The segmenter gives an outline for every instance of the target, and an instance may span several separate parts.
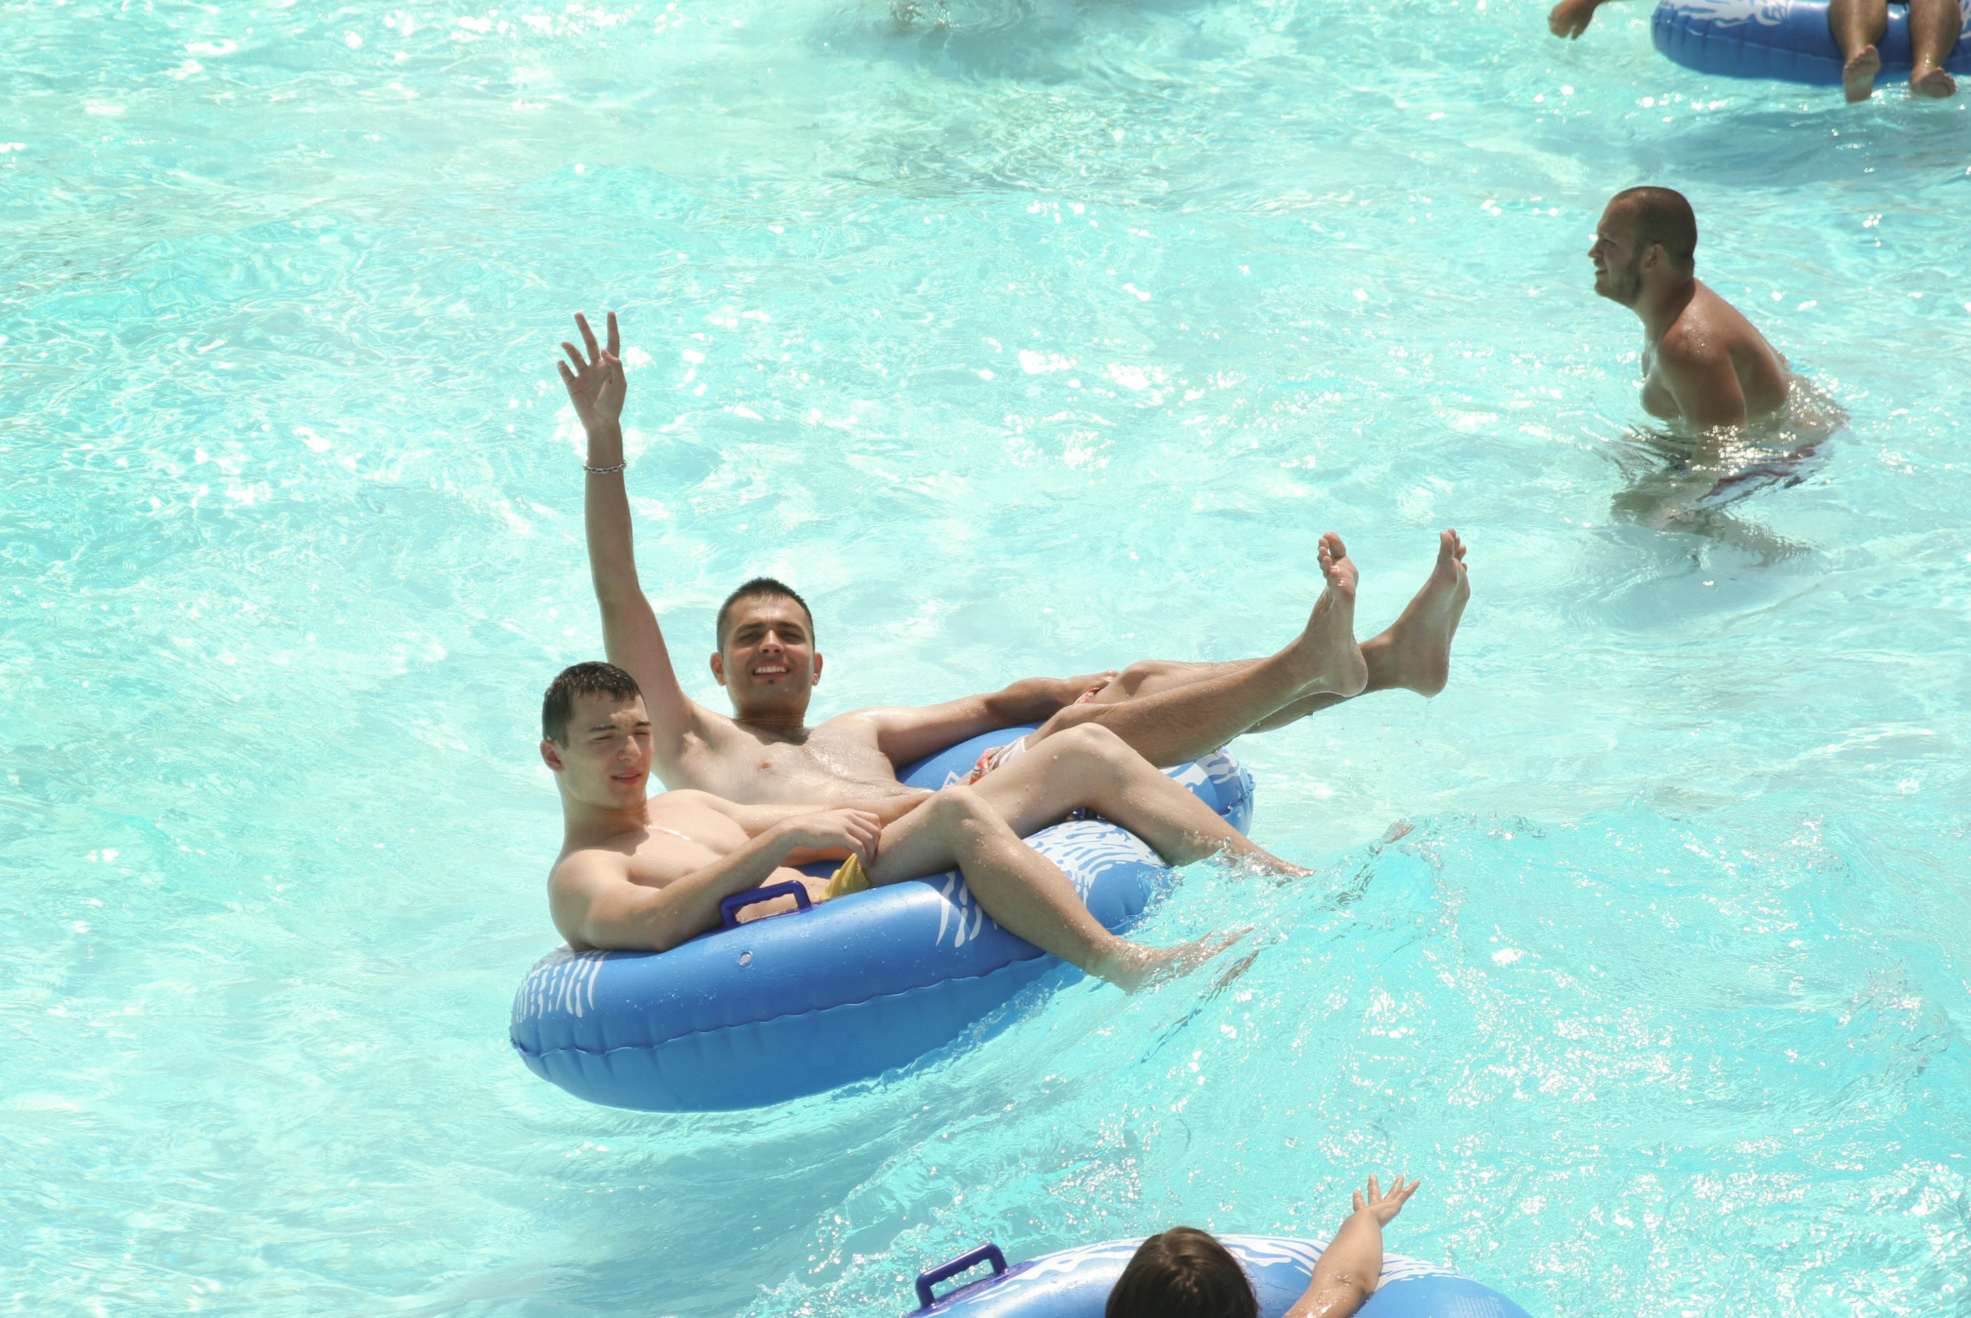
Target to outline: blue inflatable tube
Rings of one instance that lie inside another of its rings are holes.
[[[955,1040],[1030,984],[1063,967],[1060,961],[1001,929],[981,912],[956,870],[927,879],[869,890],[785,915],[728,926],[663,953],[555,951],[536,964],[521,983],[512,1007],[510,1042],[530,1069],[581,1099],[605,1105],[653,1111],[733,1110],[776,1103],[882,1075]],[[1164,886],[1167,870],[1138,838],[1103,820],[1078,820],[1054,825],[1028,840],[1065,870],[1093,914],[1112,932],[1128,928]],[[1167,771],[1241,831],[1250,823],[1252,779],[1227,753]],[[901,778],[912,786],[939,788],[963,776],[984,750],[1020,735],[1018,728],[973,739],[907,769]]]
[[[1102,1318],[1108,1295],[1141,1242],[1140,1238],[1083,1246],[1043,1256],[1008,1268],[1001,1252],[990,1244],[919,1276],[917,1283],[919,1306],[905,1318]],[[1358,1312],[1362,1318],[1529,1318],[1523,1308],[1488,1287],[1445,1268],[1397,1255],[1386,1255],[1377,1289]],[[1241,1264],[1253,1286],[1261,1318],[1280,1318],[1304,1292],[1326,1242],[1264,1236],[1222,1235],[1217,1237]],[[992,1267],[992,1275],[936,1297],[934,1287],[981,1265]]]
[[[1826,0],[1662,0],[1652,16],[1652,38],[1658,51],[1674,62],[1702,73],[1741,78],[1771,79],[1816,85],[1839,85],[1844,60],[1828,26]],[[1882,61],[1882,76],[1907,75],[1914,65],[1906,5],[1890,5],[1887,35],[1877,45]],[[1965,19],[1957,44],[1946,61],[1945,68],[1958,76],[1971,75],[1971,7],[1959,2]]]

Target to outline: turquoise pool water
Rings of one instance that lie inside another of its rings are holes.
[[[1701,80],[1652,54],[1643,5],[1611,7],[1577,45],[1545,36],[1543,2],[1338,7],[1267,0],[773,5],[689,3],[568,9],[38,4],[13,7],[0,86],[0,1017],[0,1310],[31,1314],[858,1315],[903,1311],[914,1272],[990,1236],[1015,1257],[1173,1224],[1322,1235],[1367,1170],[1423,1176],[1391,1248],[1456,1265],[1538,1314],[1955,1315],[1971,1304],[1971,838],[1971,490],[1960,421],[1971,409],[1971,114],[1965,105],[1845,107],[1828,91]],[[784,573],[819,609],[827,708],[946,695],[1151,656],[1230,658],[1278,645],[1305,616],[1317,533],[1341,530],[1362,566],[1365,635],[1409,597],[1445,524],[1467,535],[1476,593],[1443,697],[1379,696],[1240,747],[1261,782],[1256,835],[1320,876],[1283,889],[1193,869],[1148,936],[1255,922],[1260,956],[1223,990],[1208,974],[1135,999],[1085,985],[1033,1004],[991,1045],[901,1082],[764,1112],[665,1119],[583,1107],[526,1073],[504,1042],[511,987],[552,940],[542,889],[559,822],[533,743],[540,687],[598,645],[580,542],[576,435],[551,367],[571,311],[619,308],[631,350],[631,472],[646,580],[685,656],[708,650],[712,606],[742,574]],[[1636,323],[1590,293],[1587,236],[1607,194],[1644,178],[1687,190],[1704,225],[1699,267],[1854,417],[1792,488],[1762,490],[1687,530],[1638,513],[1665,464],[1635,432]]]

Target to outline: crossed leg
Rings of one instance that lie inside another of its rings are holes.
[[[1319,560],[1328,582],[1303,634],[1278,654],[1262,659],[1204,665],[1150,660],[1130,665],[1088,703],[1062,709],[1027,738],[1030,748],[1070,728],[1097,725],[1110,729],[1154,764],[1171,765],[1198,758],[1247,732],[1272,730],[1364,693],[1403,688],[1434,697],[1447,682],[1450,646],[1470,593],[1462,543],[1453,529],[1441,532],[1439,554],[1431,575],[1394,624],[1357,648],[1351,631],[1357,573],[1338,536],[1323,536]]]
[[[926,876],[957,866],[983,909],[1003,928],[1088,972],[1132,990],[1156,977],[1193,966],[1224,944],[1208,939],[1168,949],[1151,949],[1113,935],[1089,914],[1064,872],[1020,839],[1078,808],[1090,808],[1138,835],[1169,864],[1180,865],[1221,853],[1279,873],[1305,874],[1251,843],[1183,787],[1162,774],[1107,730],[1091,726],[1067,731],[988,775],[977,787],[946,787],[884,830],[868,877],[877,886]]]

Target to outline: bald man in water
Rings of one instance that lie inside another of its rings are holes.
[[[1645,329],[1643,405],[1649,413],[1696,435],[1710,435],[1778,416],[1786,406],[1794,380],[1787,363],[1741,313],[1694,276],[1695,218],[1687,199],[1672,189],[1638,186],[1619,193],[1607,204],[1588,255],[1595,265],[1595,292],[1633,310]]]

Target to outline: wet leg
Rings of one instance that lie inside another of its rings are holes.
[[[1078,726],[1101,725],[1118,735],[1153,764],[1178,764],[1218,748],[1291,700],[1318,692],[1347,698],[1363,689],[1367,669],[1352,632],[1357,573],[1339,537],[1330,532],[1322,537],[1318,556],[1326,584],[1300,637],[1276,655],[1238,665],[1217,665],[1203,673],[1173,667],[1161,682],[1137,681],[1138,689],[1154,688],[1129,700],[1097,700],[1061,710],[1028,739],[1035,748],[1054,735]]]
[[[1955,95],[1956,83],[1942,66],[1949,57],[1957,41],[1963,17],[1958,0],[1910,0],[1909,19],[1913,56],[1910,90],[1912,95],[1940,99]]]
[[[1859,103],[1871,98],[1874,81],[1880,70],[1881,58],[1876,43],[1880,42],[1887,30],[1887,0],[1830,0],[1828,19],[1830,31],[1844,58],[1842,80],[1845,98],[1849,103]]]
[[[1140,837],[1170,865],[1184,865],[1219,854],[1280,874],[1303,875],[1310,872],[1284,862],[1247,839],[1188,790],[1157,769],[1116,735],[1098,725],[1085,725],[1052,737],[981,780],[975,790],[1016,833],[1027,836],[1077,808],[1088,808]]]
[[[1191,968],[1222,946],[1223,940],[1203,940],[1167,949],[1152,949],[1111,934],[1088,912],[1067,876],[1055,864],[1026,844],[974,789],[953,786],[936,794],[883,830],[876,858],[868,870],[872,884],[885,885],[958,868],[983,910],[1004,929],[1089,973],[1132,991],[1154,979]]]
[[[1440,551],[1430,576],[1393,625],[1361,646],[1368,674],[1363,693],[1403,688],[1428,697],[1438,694],[1447,683],[1451,644],[1471,592],[1464,560],[1466,547],[1453,528],[1440,533]],[[1256,732],[1273,730],[1341,702],[1342,697],[1318,694],[1291,702],[1249,729]]]

